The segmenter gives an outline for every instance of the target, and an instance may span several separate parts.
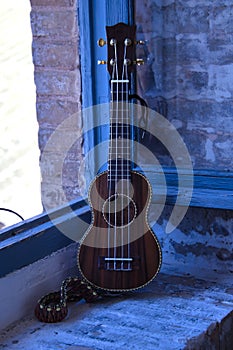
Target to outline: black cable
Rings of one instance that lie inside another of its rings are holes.
[[[9,212],[16,215],[17,216],[23,221],[24,221],[24,219],[21,215],[14,211],[10,209],[6,208],[0,208],[0,210],[4,211]]]

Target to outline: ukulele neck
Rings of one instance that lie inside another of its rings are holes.
[[[116,183],[120,180],[125,179],[130,179],[131,161],[130,162],[131,154],[131,136],[130,115],[128,99],[129,99],[129,87],[130,81],[126,78],[120,80],[116,79],[112,79],[110,82],[111,88],[111,98],[110,121],[110,133],[109,150],[108,165],[109,177],[111,180],[111,184],[115,187]]]
[[[129,106],[130,74],[134,71],[135,53],[135,38],[136,26],[129,26],[123,23],[120,23],[114,26],[106,27],[107,34],[108,54],[107,67],[110,77],[111,94],[110,129],[109,147],[108,170],[110,185],[115,189],[118,181],[124,179],[130,179],[131,169],[131,136],[130,115]]]

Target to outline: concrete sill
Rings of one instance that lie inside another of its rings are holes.
[[[188,350],[207,349],[231,350],[232,342],[233,319],[232,315],[233,303],[233,289],[216,283],[196,279],[192,277],[186,277],[172,276],[160,273],[154,281],[146,287],[126,295],[110,297],[93,304],[82,302],[70,304],[69,315],[61,324],[42,324],[33,315],[33,306],[26,318],[4,330],[0,338],[0,348],[13,349],[24,349],[28,350],[39,349],[43,350],[52,349],[80,349],[110,350],[125,349],[153,349],[176,350],[184,349]]]

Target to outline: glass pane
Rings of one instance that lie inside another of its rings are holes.
[[[0,207],[11,211],[0,210],[0,228],[14,224],[21,221],[20,217],[13,212],[16,212],[25,219],[38,214],[42,212],[40,193],[40,172],[39,165],[38,128],[36,118],[35,98],[36,96],[33,75],[34,66],[33,68],[31,48],[32,36],[30,24],[30,1],[9,0],[1,2],[0,7],[1,12],[0,19],[0,115],[1,124],[0,145]]]
[[[233,170],[233,140],[232,136],[233,130],[233,101],[232,97],[233,89],[233,66],[232,62],[233,42],[233,32],[231,22],[232,5],[228,2],[222,7],[220,3],[209,1],[197,1],[135,0],[135,22],[137,26],[137,38],[145,41],[145,45],[139,45],[137,56],[144,59],[145,64],[137,69],[138,92],[147,102],[150,108],[157,111],[173,124],[186,144],[195,169]],[[174,161],[165,145],[154,141],[152,146],[161,165],[172,165]],[[153,123],[152,118],[148,123]]]

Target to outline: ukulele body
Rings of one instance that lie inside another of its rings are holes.
[[[78,254],[78,264],[80,271],[87,282],[98,288],[113,292],[133,290],[144,286],[150,282],[158,273],[161,263],[161,252],[159,244],[156,237],[150,228],[147,222],[147,212],[151,197],[151,188],[149,182],[144,176],[134,171],[130,171],[130,178],[118,181],[117,187],[111,190],[109,179],[109,173],[106,171],[95,178],[90,187],[89,194],[89,200],[92,211],[92,223],[80,242],[80,246]]]

